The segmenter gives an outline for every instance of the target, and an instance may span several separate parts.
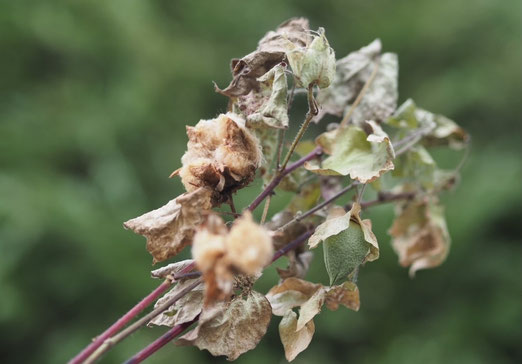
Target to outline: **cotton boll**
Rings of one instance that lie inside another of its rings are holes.
[[[224,255],[226,251],[225,241],[225,237],[227,230],[222,219],[214,215],[210,215],[204,228],[198,231],[194,236],[192,248],[192,254],[197,266],[202,272],[206,272],[214,268],[216,264]]]
[[[253,221],[251,214],[247,212],[240,219],[236,220],[225,241],[228,261],[245,274],[255,274],[271,261],[273,254],[272,240],[267,230]]]
[[[209,187],[215,191],[213,198],[215,206],[229,199],[230,194],[250,183],[255,178],[255,172],[262,160],[262,152],[257,137],[245,127],[245,121],[238,115],[230,113],[220,115],[216,118],[209,120],[200,120],[196,126],[186,128],[189,139],[187,151],[182,158],[182,168],[178,171],[183,184],[188,192],[202,186]]]

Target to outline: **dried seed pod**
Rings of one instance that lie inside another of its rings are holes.
[[[231,264],[246,274],[257,274],[265,265],[269,263],[273,255],[273,249],[272,240],[267,230],[253,221],[252,216],[250,212],[246,212],[243,216],[234,223],[226,240],[227,257]]]
[[[214,190],[213,201],[216,206],[228,200],[231,194],[251,182],[255,176],[255,172],[262,160],[262,153],[258,140],[245,126],[245,121],[236,114],[220,114],[217,118],[209,120],[201,120],[195,127],[187,127],[187,134],[189,138],[188,149],[182,158],[183,167],[179,170],[179,174],[187,191],[191,191],[203,186],[209,187]]]

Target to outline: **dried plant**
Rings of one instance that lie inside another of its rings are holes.
[[[383,53],[379,39],[337,61],[322,27],[313,32],[305,18],[289,20],[265,35],[254,52],[232,62],[232,80],[226,88],[215,90],[228,98],[229,112],[187,127],[188,142],[181,166],[172,176],[179,176],[187,191],[158,209],[126,222],[123,226],[147,238],[147,248],[156,263],[175,257],[184,247],[191,246],[193,260],[175,262],[152,272],[152,277],[165,280],[161,285],[74,358],[71,363],[94,362],[113,346],[144,325],[167,326],[172,329],[127,362],[138,363],[195,324],[194,328],[175,341],[179,345],[192,345],[232,360],[255,347],[265,334],[272,316],[281,316],[279,332],[287,360],[291,361],[311,343],[315,329],[313,319],[324,307],[336,311],[341,305],[356,312],[360,306],[357,278],[363,266],[379,258],[379,246],[370,220],[360,218],[363,211],[378,204],[395,203],[396,218],[389,231],[401,265],[408,268],[412,277],[418,270],[439,266],[449,253],[450,239],[438,195],[455,185],[462,162],[452,170],[441,170],[429,153],[430,147],[443,146],[457,150],[467,149],[469,137],[456,123],[445,117],[422,110],[410,99],[398,107],[398,57],[392,53]],[[309,110],[293,141],[287,144],[283,138],[290,124],[288,112],[294,97],[306,94]],[[265,267],[282,256],[288,257],[288,269],[278,269],[280,280],[266,295],[252,289]],[[330,278],[329,286],[304,280],[315,248],[323,247],[325,268]],[[258,197],[240,213],[236,212],[233,200],[234,193],[250,184],[256,178],[263,178],[264,186]],[[269,221],[265,221],[274,191],[279,188],[293,192],[294,198],[283,211],[277,211]],[[342,118],[338,124],[331,124],[313,140],[302,140],[310,122],[319,123],[327,113]],[[129,321],[155,300],[155,306],[151,312],[120,332]],[[227,224],[217,210],[223,204],[230,204],[233,223]],[[348,205],[336,206],[337,199],[351,191],[357,191]],[[262,221],[255,222],[251,214],[265,200]],[[368,184],[376,193],[377,199],[364,201],[363,194]]]

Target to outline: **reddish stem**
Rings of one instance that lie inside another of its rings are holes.
[[[105,331],[94,339],[91,343],[72,359],[67,364],[79,364],[83,362],[110,337],[114,335],[118,332],[130,321],[147,307],[154,302],[172,285],[172,281],[167,279],[154,290],[131,309]],[[178,274],[185,274],[193,270],[195,264],[190,264],[179,272]]]
[[[272,263],[278,259],[289,251],[294,249],[301,244],[313,234],[314,230],[315,229],[313,229],[304,233],[297,238],[293,241],[289,243],[282,248],[275,252],[275,253],[272,259]]]
[[[115,334],[136,316],[152,303],[156,301],[172,284],[169,280],[166,280],[147,296],[143,299],[99,336],[98,336],[83,350],[79,354],[69,361],[69,364],[79,364],[85,361],[98,347],[102,345],[104,341]]]
[[[272,181],[269,184],[256,198],[248,207],[248,211],[252,211],[268,196],[269,196],[282,180],[285,176],[292,172],[301,166],[306,162],[316,158],[323,154],[321,147],[316,147],[312,152],[291,164],[282,171],[276,175]]]
[[[131,358],[127,360],[124,364],[135,364],[140,363],[146,359],[168,343],[178,336],[190,326],[198,320],[198,316],[195,319],[189,322],[177,325],[173,327],[163,335],[147,346]]]

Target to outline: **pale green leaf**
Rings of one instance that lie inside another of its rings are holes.
[[[364,124],[371,130],[369,135],[360,127],[351,125],[327,132],[322,134],[317,138],[316,143],[323,148],[324,152],[331,155],[320,164],[317,162],[309,162],[305,164],[305,168],[315,173],[326,175],[348,175],[352,178],[362,183],[368,183],[372,182],[378,178],[384,173],[394,168],[393,159],[395,158],[393,147],[387,134],[374,121],[369,121]]]

